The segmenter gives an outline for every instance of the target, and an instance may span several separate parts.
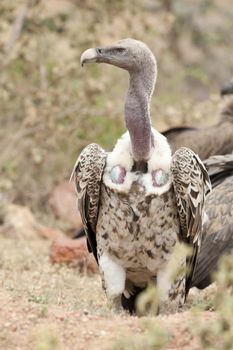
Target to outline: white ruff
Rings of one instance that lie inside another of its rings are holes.
[[[121,137],[117,142],[112,152],[108,154],[107,158],[106,165],[103,177],[103,181],[105,185],[120,192],[128,192],[130,189],[133,182],[137,179],[137,175],[131,171],[133,164],[133,159],[131,151],[131,146],[129,133],[127,132],[121,136]],[[119,184],[113,183],[110,177],[110,173],[112,168],[117,165],[119,165],[125,168],[126,174],[123,184]]]
[[[126,273],[124,268],[113,261],[108,254],[104,253],[100,258],[99,261],[99,265],[100,269],[103,274],[105,283],[106,291],[108,297],[113,297],[122,294],[125,288]]]
[[[103,181],[106,186],[110,188],[118,190],[120,192],[128,192],[130,189],[134,181],[137,181],[145,188],[146,194],[151,194],[160,195],[168,191],[171,185],[171,181],[170,176],[168,181],[165,185],[158,187],[154,187],[152,182],[152,178],[151,174],[153,170],[159,169],[163,169],[166,173],[170,174],[171,156],[171,150],[166,138],[161,134],[154,129],[151,130],[154,136],[154,146],[151,150],[151,153],[148,162],[148,173],[146,174],[131,172],[132,167],[134,162],[133,158],[129,133],[127,132],[118,140],[112,152],[108,154],[107,158],[106,165],[103,177]],[[120,165],[126,169],[126,175],[123,184],[117,184],[112,182],[110,175],[111,170],[115,165]]]

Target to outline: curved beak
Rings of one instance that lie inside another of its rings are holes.
[[[99,56],[99,55],[96,49],[94,48],[90,48],[86,50],[82,53],[80,60],[80,63],[82,67],[87,63],[96,62]]]

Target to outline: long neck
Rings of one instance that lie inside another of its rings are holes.
[[[150,102],[151,96],[153,92],[156,74],[154,66],[154,70],[152,66],[152,68],[149,72],[141,71],[134,71],[130,72],[129,88],[126,95],[125,108],[125,120],[130,136],[133,156],[136,161],[144,161],[148,160],[153,140],[152,139],[151,125],[150,112]]]

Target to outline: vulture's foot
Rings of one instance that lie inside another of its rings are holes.
[[[110,301],[111,303],[111,308],[114,314],[118,314],[124,311],[123,310],[123,309],[121,301],[121,295],[118,295],[114,297],[111,297]]]

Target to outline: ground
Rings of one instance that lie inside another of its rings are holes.
[[[75,269],[66,266],[52,265],[48,258],[48,253],[51,242],[40,238],[29,240],[0,237],[0,243],[2,248],[0,278],[1,282],[0,299],[0,349],[9,350],[13,349],[24,350],[80,349],[113,349],[117,350],[126,349],[170,349],[195,350],[202,349],[198,338],[194,336],[193,327],[196,315],[193,310],[194,306],[203,297],[203,293],[195,293],[185,310],[174,315],[153,317],[153,316],[142,317],[130,316],[125,313],[119,314],[114,314],[110,307],[102,290],[99,275],[88,276],[80,273]],[[202,311],[202,318],[208,322],[215,319],[215,313],[211,311]]]

